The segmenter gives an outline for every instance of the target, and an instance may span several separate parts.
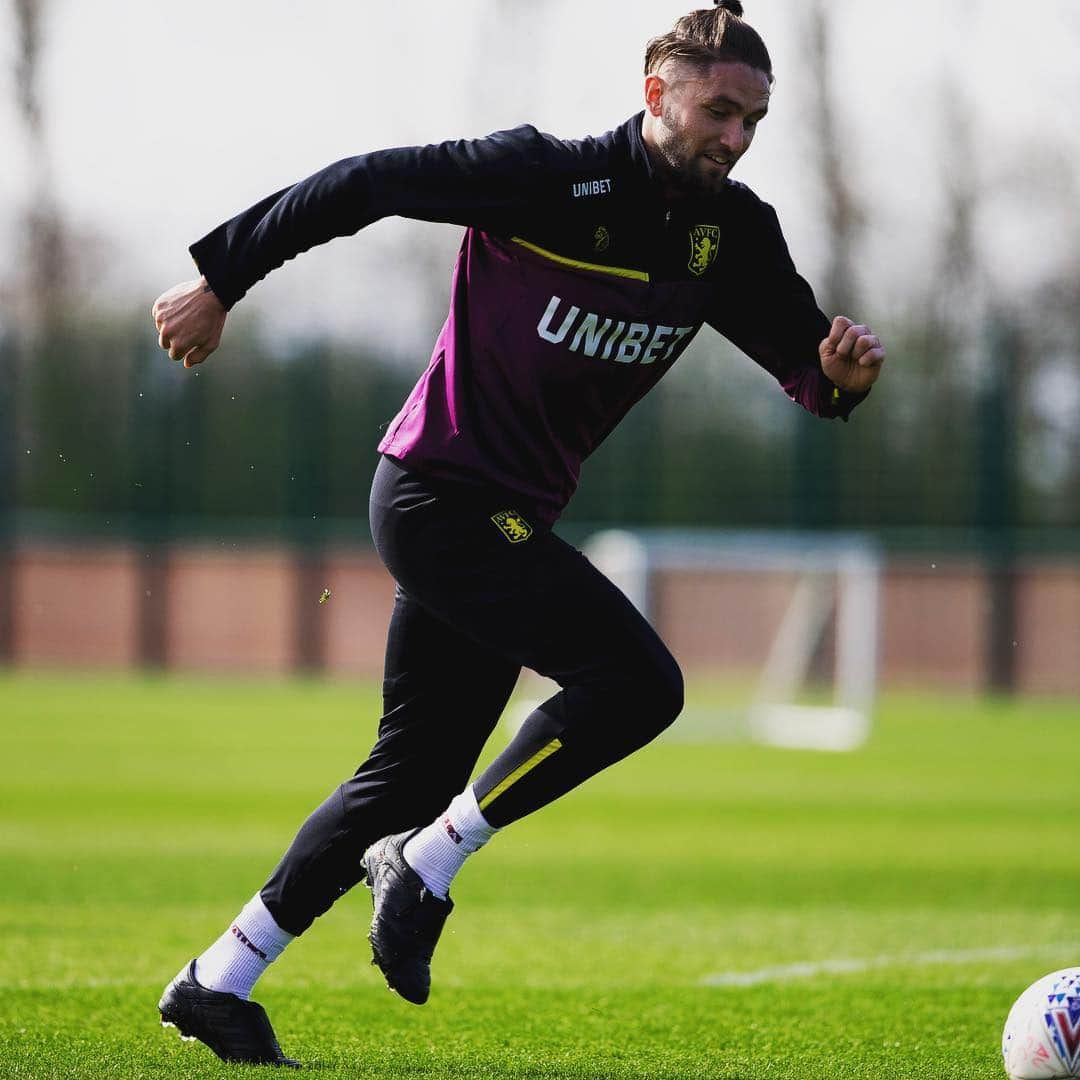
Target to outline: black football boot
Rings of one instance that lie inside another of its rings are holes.
[[[209,990],[198,983],[195,977],[196,960],[192,960],[167,986],[158,1004],[162,1025],[176,1027],[183,1038],[200,1040],[224,1061],[301,1068],[300,1063],[283,1055],[266,1012],[261,1005],[240,998],[233,994]]]
[[[415,830],[386,837],[371,845],[363,855],[367,886],[372,890],[374,911],[369,937],[373,953],[373,961],[383,973],[389,987],[414,1004],[424,1004],[429,996],[431,958],[446,919],[453,907],[451,899],[439,899],[425,887],[420,877],[406,862],[403,856],[404,843],[420,830]]]

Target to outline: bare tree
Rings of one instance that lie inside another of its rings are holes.
[[[47,144],[40,81],[45,0],[14,0],[18,45],[15,60],[15,88],[17,109],[24,130],[30,174],[30,199],[25,214],[26,270],[22,288],[21,320],[24,330],[36,337],[63,306],[62,302],[68,290],[69,279],[65,232],[53,186]]]
[[[817,291],[824,311],[855,316],[858,309],[856,252],[863,216],[849,178],[846,163],[851,160],[843,144],[830,73],[835,70],[830,40],[832,23],[822,0],[811,0],[803,25],[804,37],[800,54],[806,66],[802,73],[808,107],[809,154],[812,160],[825,227],[826,261]],[[793,467],[796,485],[804,497],[793,501],[793,525],[800,528],[833,528],[837,524],[841,506],[834,485],[830,480],[830,440],[835,435],[806,417],[794,418]]]
[[[830,24],[823,0],[813,0],[809,7],[805,55],[809,63],[811,129],[816,157],[816,168],[821,187],[828,248],[822,291],[827,307],[836,312],[852,313],[857,309],[858,294],[855,252],[864,217],[844,164],[848,157],[843,148],[829,73],[834,70],[830,48]]]

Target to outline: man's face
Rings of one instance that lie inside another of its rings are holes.
[[[662,66],[659,73],[646,77],[647,120],[645,133],[667,185],[685,192],[718,193],[737,160],[748,150],[758,123],[767,113],[771,89],[766,73],[743,63],[716,62],[704,68],[675,60]]]

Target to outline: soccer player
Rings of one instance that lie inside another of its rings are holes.
[[[730,175],[768,111],[773,78],[769,54],[735,0],[689,14],[646,48],[643,111],[601,136],[569,142],[524,126],[476,140],[385,150],[346,159],[270,196],[208,234],[190,248],[202,277],[165,292],[153,307],[162,349],[191,368],[218,348],[227,312],[265,275],[302,251],[392,214],[465,226],[446,320],[427,368],[382,440],[369,509],[375,547],[397,584],[386,654],[383,717],[369,758],[310,815],[266,883],[219,938],[170,982],[159,1004],[162,1020],[201,1040],[225,1060],[287,1064],[263,1009],[248,999],[255,981],[290,941],[364,877],[373,894],[372,950],[389,986],[417,1005],[429,997],[431,955],[450,910],[449,885],[465,860],[500,830],[649,742],[676,718],[684,700],[681,672],[663,642],[622,593],[552,529],[577,484],[581,463],[678,358],[706,322],[773,375],[790,398],[819,417],[846,419],[877,379],[886,353],[876,335],[847,317],[826,318],[789,257],[775,212]],[[554,679],[562,689],[532,713],[502,753],[474,780],[469,777],[523,666]]]

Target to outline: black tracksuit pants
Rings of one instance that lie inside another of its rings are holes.
[[[362,878],[361,855],[368,845],[385,835],[431,822],[469,781],[480,752],[499,719],[523,665],[555,680],[563,689],[532,713],[507,747],[473,784],[484,818],[500,827],[541,807],[652,739],[675,719],[682,707],[682,674],[663,642],[627,598],[575,549],[531,520],[527,508],[471,488],[436,484],[384,456],[377,469],[370,500],[370,523],[377,551],[398,584],[388,637],[383,687],[384,707],[376,742],[367,760],[307,819],[260,895],[281,928],[298,935]]]

